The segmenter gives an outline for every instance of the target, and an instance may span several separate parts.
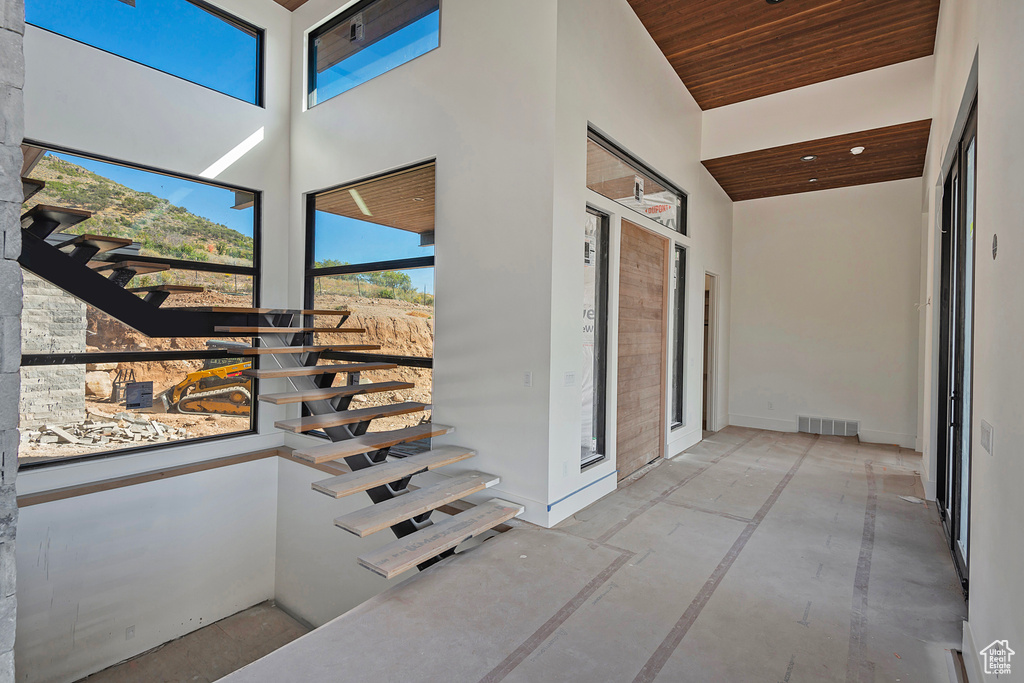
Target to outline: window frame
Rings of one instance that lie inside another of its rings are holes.
[[[138,65],[242,102],[265,109],[265,81],[266,43],[265,30],[204,0],[183,0],[191,4],[251,36],[256,39],[256,55],[255,88],[252,101],[222,91],[214,87],[195,82],[188,78],[159,68],[79,39],[71,37],[45,27],[26,21],[26,24],[38,29]],[[186,179],[191,179],[184,176],[180,176]],[[162,172],[167,175],[173,174]]]
[[[670,232],[689,237],[687,217],[688,213],[688,194],[677,185],[655,170],[649,165],[630,152],[593,126],[587,126],[587,140],[596,144],[607,152],[635,170],[645,174],[671,192],[679,197],[679,206],[677,210],[677,222],[678,228],[673,229],[646,215],[629,206],[622,204],[612,197],[605,197],[618,205],[653,221]],[[585,182],[586,187],[598,194],[604,195],[590,187],[589,182]]]
[[[584,472],[608,460],[608,414],[607,382],[609,357],[610,289],[610,270],[611,216],[605,211],[589,203],[586,206],[586,212],[597,218],[599,251],[597,279],[596,284],[597,294],[595,303],[601,325],[595,325],[595,360],[601,360],[596,364],[597,370],[594,379],[595,422],[594,427],[598,435],[598,457],[586,463],[581,462],[580,471]]]
[[[685,335],[686,323],[686,285],[688,248],[684,245],[675,241],[673,245],[674,255],[678,260],[680,272],[673,274],[676,278],[674,297],[673,329],[671,368],[671,395],[669,427],[669,434],[686,426],[686,340]]]
[[[379,0],[361,0],[310,29],[306,35],[306,88],[304,94],[304,110],[309,110],[338,96],[345,94],[348,90],[312,104],[311,97],[317,88],[316,55],[316,40],[324,34],[330,31],[367,8],[381,1]],[[414,61],[424,55],[419,55],[389,70],[391,71]],[[350,88],[354,89],[383,75],[381,74]],[[425,55],[439,48],[441,43],[439,28],[438,45],[430,50]],[[438,0],[438,13],[441,11],[442,0]]]
[[[232,191],[251,193],[254,197],[253,214],[253,266],[249,268],[228,265],[154,258],[154,261],[184,265],[181,269],[245,275],[253,278],[253,308],[259,308],[262,288],[262,191],[153,167],[25,138],[21,144],[43,149],[49,152],[71,155],[100,162],[180,179]],[[226,351],[212,350],[176,351],[155,350],[149,351],[38,353],[22,354],[20,367],[33,367],[118,362],[147,362],[173,360],[203,360],[209,358],[233,357]],[[30,462],[19,463],[19,469],[24,470],[51,467],[90,460],[106,459],[259,434],[259,412],[258,408],[259,380],[252,377],[252,406],[249,429],[225,434],[176,440],[168,442]],[[259,366],[256,358],[254,365]]]

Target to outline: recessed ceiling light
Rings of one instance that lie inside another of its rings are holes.
[[[865,147],[861,146],[858,146],[851,148],[850,152],[855,155],[859,155],[865,151]]]
[[[815,160],[817,157],[817,155],[806,155],[802,157],[801,156],[801,160],[807,162]]]
[[[771,5],[778,4],[782,2],[784,0],[766,0],[767,3]]]
[[[413,201],[421,202],[425,200],[424,199],[420,197],[415,197],[414,196]]]
[[[812,178],[808,181],[811,183],[814,183],[818,181],[818,179],[816,178]]]

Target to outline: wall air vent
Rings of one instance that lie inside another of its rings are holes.
[[[804,433],[827,435],[850,436],[857,436],[859,432],[859,421],[843,420],[832,418],[822,418],[816,417],[798,416],[798,431]]]

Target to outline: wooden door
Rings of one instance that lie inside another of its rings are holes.
[[[663,455],[665,424],[667,311],[671,248],[670,240],[622,220],[620,259],[618,344],[617,461],[620,480]]]

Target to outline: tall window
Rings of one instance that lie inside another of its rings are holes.
[[[434,225],[435,167],[433,162],[320,192],[308,198],[306,302],[311,309],[352,311],[352,324],[367,331],[359,342],[378,348],[324,353],[323,359],[360,360],[382,360],[400,365],[394,370],[375,371],[373,381],[401,381],[416,385],[400,396],[368,395],[364,400],[367,407],[397,399],[431,403],[434,327]],[[412,425],[429,418],[429,413],[374,420],[370,430],[386,430]],[[335,335],[318,333],[315,343],[327,345],[346,342]]]
[[[250,361],[213,348],[204,337],[150,338],[25,269],[25,293],[22,323],[21,463],[33,465],[254,430],[254,386],[239,374]],[[162,308],[254,307],[258,288],[258,195],[250,190],[213,184],[28,144],[22,173],[26,190],[25,213],[40,205],[76,211],[88,218],[49,235],[45,241],[70,254],[80,238],[104,248],[89,258],[88,267],[106,273],[123,261],[138,264],[138,273],[124,286],[143,298],[162,287]],[[153,408],[135,407],[133,391],[153,394]]]
[[[588,133],[587,162],[587,187],[595,192],[682,234],[686,235],[686,195],[680,190],[640,162],[593,131]]]
[[[684,247],[676,245],[674,253],[673,272],[673,280],[675,293],[674,300],[675,307],[673,319],[672,366],[672,414],[671,425],[673,429],[683,426],[685,422],[684,342],[685,330],[685,280],[686,266],[685,259],[686,253]]]
[[[25,10],[28,23],[256,105],[262,106],[263,31],[200,0],[25,0]]]
[[[605,443],[606,378],[608,273],[608,217],[589,209],[585,215],[583,238],[583,316],[582,325],[583,337],[581,440],[581,468],[603,460],[606,452]]]
[[[308,106],[312,107],[408,62],[438,47],[440,28],[440,0],[364,0],[310,33],[308,48]]]

